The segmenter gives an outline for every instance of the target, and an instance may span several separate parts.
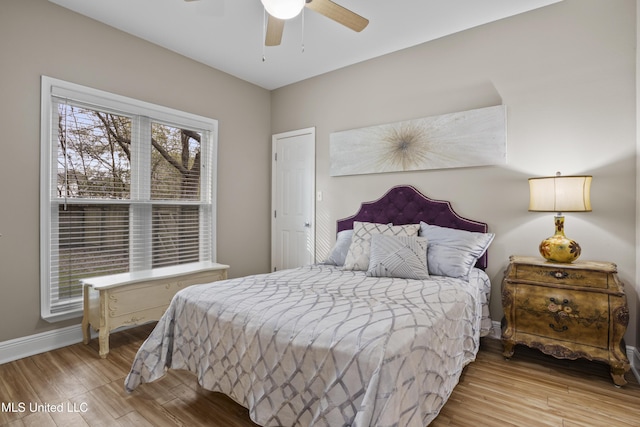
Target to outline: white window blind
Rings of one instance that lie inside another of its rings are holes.
[[[41,265],[42,317],[48,320],[59,320],[79,315],[82,303],[81,278],[205,261],[215,261],[215,182],[217,131],[217,121],[46,77],[42,78],[42,160]]]

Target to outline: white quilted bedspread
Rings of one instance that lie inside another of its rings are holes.
[[[471,282],[438,276],[426,281],[367,277],[360,271],[343,271],[332,266],[315,265],[307,267],[189,287],[176,295],[167,311],[138,352],[125,383],[126,390],[132,391],[142,383],[157,380],[170,368],[191,370],[204,388],[226,394],[250,410],[250,417],[262,426],[381,426],[424,427],[435,418],[457,383],[463,367],[474,359],[478,348],[482,314],[480,293],[488,286],[488,277],[480,270],[473,270]]]

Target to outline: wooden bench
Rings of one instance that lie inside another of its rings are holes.
[[[132,326],[159,320],[166,310],[174,295],[180,290],[191,285],[207,283],[226,279],[229,265],[206,262],[159,268],[152,270],[125,273],[82,279],[84,301],[82,327],[84,344],[88,344],[90,340],[90,326],[99,333],[99,356],[105,359],[109,351],[109,335],[114,329],[125,326]]]

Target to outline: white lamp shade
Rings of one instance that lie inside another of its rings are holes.
[[[305,4],[305,0],[261,0],[262,3],[267,12],[273,17],[284,20],[293,18],[301,12]]]
[[[560,212],[580,212],[591,211],[590,190],[592,176],[552,176],[554,177],[529,178],[530,196],[529,211]]]

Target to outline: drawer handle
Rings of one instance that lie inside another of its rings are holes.
[[[564,332],[568,330],[568,327],[565,325],[564,325],[560,328],[559,328],[552,324],[549,324],[549,327],[556,332]]]
[[[557,302],[556,299],[552,297],[551,299],[550,297],[550,301],[553,303],[558,304],[558,300]],[[567,299],[563,299],[562,302],[562,304],[569,304],[569,300]]]
[[[555,270],[557,271],[553,271],[549,272],[549,276],[550,275],[558,280],[567,278],[569,274],[565,271],[559,270]]]

